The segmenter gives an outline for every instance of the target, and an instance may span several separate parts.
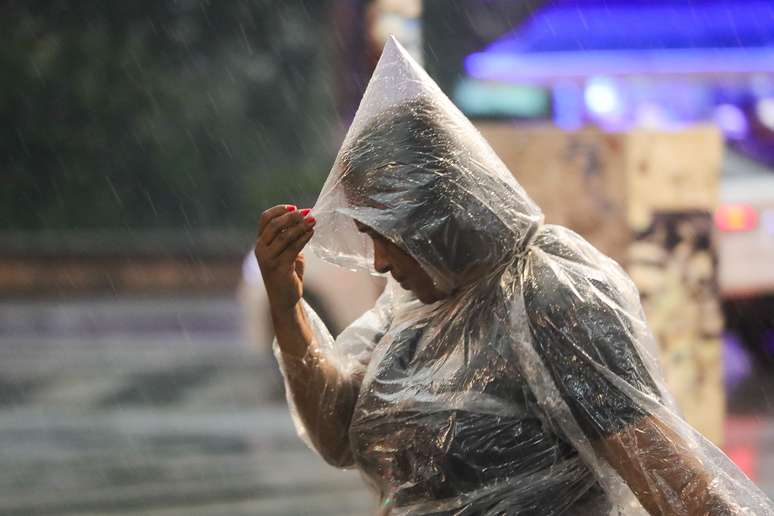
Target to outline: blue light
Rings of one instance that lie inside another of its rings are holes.
[[[749,126],[746,116],[739,107],[731,104],[721,104],[715,108],[713,118],[715,122],[728,139],[742,139],[748,134]]]
[[[553,120],[556,126],[568,130],[572,130],[580,128],[583,124],[582,114],[584,110],[583,105],[583,92],[580,86],[577,82],[569,81],[565,82],[561,81],[553,85],[552,92],[553,116]]]
[[[767,0],[554,0],[536,11],[519,27],[489,45],[485,51],[495,53],[538,53],[571,51],[700,49],[705,48],[749,48],[774,46],[774,3]]]
[[[588,83],[585,89],[584,95],[584,99],[589,112],[595,115],[605,117],[610,117],[621,114],[622,109],[622,102],[618,91],[615,84],[610,79],[604,78],[593,78]]]
[[[774,72],[774,47],[757,49],[705,49],[658,51],[636,51],[556,52],[548,54],[491,54],[484,52],[470,54],[465,60],[465,69],[470,76],[478,79],[541,83],[561,79],[575,79],[598,75],[695,75],[725,73],[737,73]]]
[[[758,0],[694,0],[690,2],[677,0],[555,0],[537,11],[520,27],[492,43],[482,51],[469,55],[465,60],[465,68],[471,76],[481,79],[523,82],[549,82],[557,79],[584,78],[597,75],[671,75],[731,73],[774,72],[774,2]]]

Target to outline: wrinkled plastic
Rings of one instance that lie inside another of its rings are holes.
[[[718,450],[679,417],[654,359],[655,342],[646,324],[636,289],[624,271],[571,230],[543,223],[542,213],[475,129],[394,39],[387,44],[314,210],[318,223],[310,248],[323,259],[348,268],[373,270],[371,238],[357,231],[353,218],[372,228],[416,259],[448,298],[425,305],[391,279],[375,307],[334,340],[308,305],[304,305],[315,334],[313,354],[333,364],[341,373],[335,385],[326,385],[319,394],[320,414],[333,414],[342,403],[353,403],[347,454],[330,460],[336,466],[356,466],[380,494],[382,514],[536,515],[646,514],[643,491],[651,491],[650,511],[661,514],[689,514],[691,500],[704,499],[708,514],[773,514],[771,502]],[[293,406],[294,392],[287,392],[299,433],[313,447]],[[294,374],[293,365],[276,350],[285,376]]]

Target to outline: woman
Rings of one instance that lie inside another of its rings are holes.
[[[653,340],[645,323],[635,287],[618,265],[566,228],[542,224],[542,214],[476,131],[396,42],[389,42],[313,213],[279,205],[262,214],[256,252],[270,299],[276,335],[276,353],[285,377],[291,410],[302,437],[333,466],[358,468],[381,495],[382,514],[498,515],[503,514],[774,514],[767,498],[717,450],[678,417],[653,360]],[[334,340],[303,299],[303,258],[299,252],[317,234],[311,245],[319,256],[334,263],[393,276],[376,305]]]

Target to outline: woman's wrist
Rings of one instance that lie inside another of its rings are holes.
[[[272,321],[275,325],[286,325],[300,322],[299,316],[303,311],[300,300],[293,304],[285,304],[274,302],[270,298],[269,303],[269,307]]]
[[[279,284],[264,277],[264,282],[271,312],[273,317],[275,312],[279,315],[286,315],[300,305],[301,297],[298,292],[289,292],[287,285]]]
[[[734,503],[726,493],[721,492],[716,484],[709,479],[709,475],[704,477],[702,482],[696,482],[696,489],[690,490],[686,493],[688,499],[693,503],[689,503],[689,508],[690,514],[701,514],[709,516],[734,516],[741,515],[742,511],[738,504]]]
[[[740,507],[726,496],[710,492],[706,498],[702,514],[705,514],[709,516],[740,516],[742,512]]]
[[[308,352],[308,342],[310,339],[302,338],[309,333],[308,322],[301,303],[299,300],[294,306],[286,307],[272,305],[270,308],[272,321],[280,350],[283,354],[298,360],[303,358]]]

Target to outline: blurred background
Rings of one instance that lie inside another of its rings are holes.
[[[660,343],[665,374],[687,419],[720,446],[770,495],[774,496],[774,78],[774,5],[768,0],[158,0],[150,1],[0,0],[0,286],[0,498],[0,514],[283,515],[372,513],[375,501],[355,472],[334,471],[303,446],[293,430],[273,356],[267,304],[252,247],[259,213],[278,202],[312,207],[388,35],[393,33],[480,129],[552,222],[570,225],[626,267],[640,288],[646,312]],[[311,257],[305,294],[335,333],[369,306],[381,287],[378,281],[331,268]]]

